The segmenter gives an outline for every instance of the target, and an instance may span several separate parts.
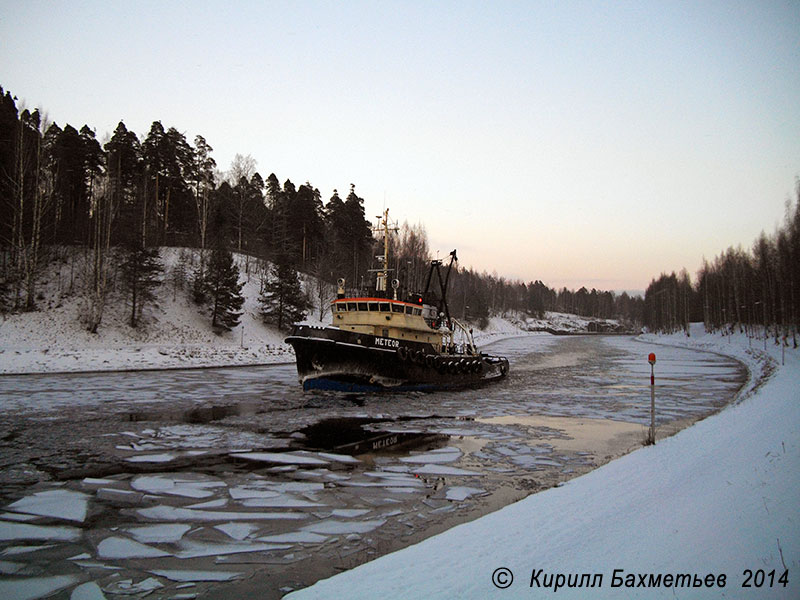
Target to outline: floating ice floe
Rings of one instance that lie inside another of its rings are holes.
[[[29,553],[53,547],[56,545],[54,544],[42,544],[44,545],[27,546],[11,546],[4,549],[0,554],[0,555],[5,556],[9,556]]]
[[[68,575],[60,575],[62,576],[38,577],[14,580],[0,580],[0,597],[18,600],[31,600],[48,596],[57,591],[75,584],[81,580],[78,576]]]
[[[137,455],[125,458],[125,462],[138,463],[162,463],[174,461],[177,455],[170,453],[160,453],[154,454]]]
[[[137,514],[144,518],[159,521],[221,521],[244,520],[269,520],[274,519],[283,520],[304,519],[308,517],[305,513],[289,512],[244,512],[222,511],[209,511],[160,505],[153,507],[137,510]]]
[[[221,531],[230,537],[239,541],[243,540],[259,529],[258,525],[250,523],[240,523],[231,522],[214,526],[214,528]]]
[[[97,552],[99,558],[114,559],[149,558],[167,557],[172,555],[158,549],[129,539],[116,536],[103,539],[98,545]]]
[[[23,514],[4,512],[0,514],[0,520],[7,520],[23,522],[32,521],[38,520],[40,517],[36,515]]]
[[[333,453],[319,452],[318,455],[320,458],[334,462],[342,463],[347,464],[356,464],[361,463],[361,460],[349,455],[335,454]]]
[[[210,581],[228,581],[240,577],[244,574],[239,572],[217,571],[187,570],[152,570],[151,573],[163,577],[172,581],[181,582]]]
[[[247,486],[229,488],[229,496],[235,500],[254,498],[272,498],[279,497],[280,493],[274,490],[264,489],[264,487],[255,488]]]
[[[18,512],[78,522],[83,522],[87,515],[89,496],[80,492],[64,489],[55,489],[35,493],[19,500],[7,506],[6,509]]]
[[[144,475],[136,477],[131,483],[131,487],[137,490],[154,494],[166,494],[192,498],[206,498],[214,495],[213,488],[226,487],[225,482],[215,479],[209,479],[189,474],[165,474],[163,475]]]
[[[0,521],[0,541],[23,540],[43,540],[66,541],[76,541],[80,539],[81,535],[81,530],[73,527],[59,526],[45,526],[14,522]]]
[[[426,475],[458,476],[480,476],[480,473],[459,468],[433,464],[426,464],[426,465],[413,471],[415,474]]]
[[[304,531],[322,534],[340,535],[344,535],[352,533],[364,533],[372,531],[383,525],[387,521],[384,519],[361,521],[342,521],[334,519],[330,519],[310,524],[301,528]]]
[[[257,541],[277,543],[321,543],[329,539],[329,537],[308,531],[297,531],[293,532],[256,538]]]
[[[95,478],[87,477],[80,482],[85,486],[96,486],[101,487],[116,484],[120,482],[112,479],[102,478]]]
[[[224,498],[217,499],[200,503],[188,505],[186,508],[195,509],[220,508],[225,506],[228,504],[228,500]]]
[[[456,501],[462,501],[471,496],[485,493],[485,490],[479,488],[475,488],[462,486],[455,486],[447,489],[445,496],[447,500]]]
[[[446,463],[453,462],[459,459],[462,455],[461,451],[454,447],[448,447],[421,454],[417,454],[406,457],[400,458],[400,461],[406,463],[423,463],[421,464]]]
[[[416,488],[424,487],[424,482],[412,475],[388,473],[389,472],[367,472],[363,474],[369,478],[366,480],[350,480],[341,482],[340,485],[348,487],[384,487],[388,486],[397,488],[401,487]]]
[[[287,452],[283,453],[279,452],[250,452],[248,453],[230,453],[232,457],[251,461],[272,463],[285,464],[327,465],[331,461],[313,456]]]
[[[289,482],[277,482],[279,483],[271,482],[269,483],[270,489],[277,492],[311,492],[323,490],[325,489],[324,483],[300,482],[293,481]]]
[[[180,540],[192,527],[187,524],[173,523],[175,524],[165,524],[125,528],[124,531],[129,534],[137,541],[143,543],[174,543]]]
[[[332,516],[336,517],[349,518],[353,518],[361,516],[370,512],[371,509],[334,509],[331,514]]]
[[[96,582],[86,582],[74,588],[71,593],[70,600],[106,600],[106,597]]]
[[[95,492],[98,499],[114,503],[132,505],[137,505],[143,502],[145,495],[141,492],[112,488],[100,488]]]
[[[11,575],[17,573],[22,570],[26,567],[26,563],[20,563],[9,561],[0,560],[0,575]]]
[[[313,508],[327,506],[324,504],[302,499],[289,495],[281,495],[271,498],[251,498],[240,501],[242,505],[247,507],[276,508]]]
[[[291,545],[256,543],[239,543],[235,544],[211,543],[198,542],[190,540],[184,540],[179,544],[180,550],[174,555],[181,559],[225,555],[242,553],[259,552],[290,549]]]
[[[159,582],[156,578],[150,577],[134,584],[132,579],[116,581],[104,586],[103,591],[113,594],[126,595],[142,594],[146,595],[152,591],[163,587],[163,584]]]

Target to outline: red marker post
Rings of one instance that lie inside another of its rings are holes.
[[[648,357],[648,361],[651,367],[651,376],[650,380],[651,388],[651,422],[648,440],[649,444],[655,444],[655,402],[654,404],[655,391],[654,366],[656,362],[656,356],[654,353],[650,353]]]

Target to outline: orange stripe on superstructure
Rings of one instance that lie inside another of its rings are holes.
[[[374,298],[366,297],[364,298],[349,298],[337,299],[331,302],[331,304],[353,302],[370,302],[387,303],[405,305],[419,308],[423,305],[419,304],[416,304],[403,301],[389,299],[383,298]]]

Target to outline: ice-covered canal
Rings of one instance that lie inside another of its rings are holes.
[[[543,334],[494,343],[491,352],[510,356],[510,377],[498,384],[460,392],[355,396],[302,393],[293,366],[180,371],[0,377],[0,475],[3,511],[0,518],[0,597],[42,597],[54,592],[67,599],[75,588],[114,597],[229,597],[255,594],[268,599],[416,541],[589,470],[641,445],[649,418],[649,352],[657,353],[656,395],[659,435],[663,436],[719,409],[732,399],[747,375],[742,366],[724,357],[689,350],[647,346],[625,337],[555,337]]]

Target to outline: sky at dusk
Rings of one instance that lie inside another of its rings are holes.
[[[388,206],[392,218],[425,225],[434,253],[458,248],[461,265],[527,281],[539,279],[552,287],[644,290],[652,278],[685,267],[693,277],[700,264],[732,246],[749,248],[762,229],[770,234],[781,220],[800,173],[800,1],[791,1],[479,2],[303,2],[145,2],[0,0],[0,85],[28,108],[38,107],[60,125],[91,126],[102,143],[121,120],[143,140],[155,119],[184,133],[190,143],[198,133],[208,140],[220,169],[227,170],[235,154],[253,155],[260,173],[316,186],[326,203],[335,188],[345,197],[352,182],[371,219]]]

